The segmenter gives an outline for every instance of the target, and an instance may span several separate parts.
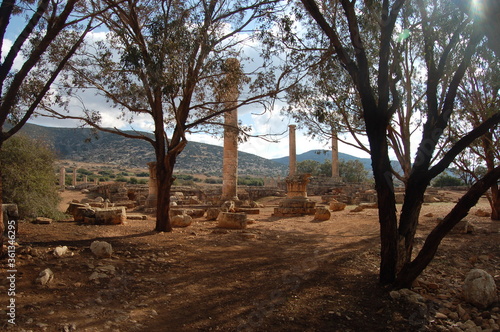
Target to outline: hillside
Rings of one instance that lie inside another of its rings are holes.
[[[127,167],[146,167],[147,163],[155,160],[154,151],[150,144],[142,140],[130,139],[117,135],[93,130],[88,128],[63,128],[45,127],[26,123],[21,132],[30,137],[44,141],[56,152],[58,158],[80,162],[105,163]],[[177,171],[197,174],[216,175],[221,175],[223,155],[223,147],[197,142],[189,142],[184,150],[180,155],[176,167]],[[287,174],[288,166],[249,153],[238,152],[239,175],[282,176]]]

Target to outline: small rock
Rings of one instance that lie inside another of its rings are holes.
[[[491,215],[490,213],[481,209],[478,209],[475,213],[476,216],[483,217],[490,217]]]
[[[401,296],[401,294],[397,291],[394,290],[390,292],[389,295],[392,299],[396,299],[395,300],[400,298]]]
[[[50,268],[47,268],[40,272],[40,273],[37,279],[36,278],[36,283],[43,285],[45,285],[49,283],[53,280],[54,276],[54,274]]]
[[[89,278],[90,281],[96,280],[110,278],[110,276],[104,273],[94,272],[93,272]]]
[[[427,217],[431,217],[430,218],[434,217],[434,214],[432,213],[428,213],[423,216]]]
[[[99,258],[111,257],[112,253],[112,248],[111,244],[108,243],[103,241],[95,241],[90,245],[90,249],[95,256]]]
[[[401,289],[397,292],[399,292],[401,297],[402,297],[407,301],[411,303],[421,303],[425,302],[424,298],[419,294],[408,289]]]
[[[53,221],[53,219],[49,218],[41,217],[37,217],[33,222],[33,223],[38,224],[51,224]]]
[[[330,201],[329,209],[334,212],[336,211],[340,211],[344,210],[347,205],[344,203],[339,202],[335,200],[331,202]]]
[[[249,232],[241,232],[243,233],[238,234],[242,237],[246,239],[256,239],[257,237],[257,235],[253,233]]]
[[[356,207],[349,212],[360,212],[364,210],[364,207],[360,205]]]
[[[438,312],[437,314],[436,312],[435,318],[438,319],[448,319],[447,315],[443,314],[445,313]]]
[[[323,207],[318,207],[316,210],[314,220],[319,221],[324,221],[329,220],[331,216],[331,212],[327,208]]]
[[[103,266],[98,266],[96,269],[97,272],[109,274],[115,274],[116,270],[116,267],[112,265],[101,265]]]
[[[66,246],[59,246],[54,249],[53,254],[56,257],[61,257],[67,254],[68,252],[68,247]]]

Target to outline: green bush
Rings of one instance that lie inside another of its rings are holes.
[[[247,177],[239,177],[237,181],[238,185],[255,186],[264,186],[264,180],[260,178],[254,178],[246,176]]]
[[[128,182],[128,180],[124,177],[120,175],[121,176],[116,177],[114,181],[119,182]]]
[[[93,175],[94,173],[92,171],[82,168],[81,168],[77,170],[77,173],[80,174],[90,176],[88,175]]]
[[[0,161],[2,174],[3,194],[3,202],[17,204],[21,218],[34,218],[40,216],[54,218],[60,218],[64,215],[57,209],[60,198],[58,193],[57,178],[54,170],[55,154],[46,146],[40,142],[36,141],[24,136],[14,136],[4,143],[0,152]]]
[[[456,186],[460,186],[464,185],[464,182],[460,179],[456,177],[454,177],[448,174],[442,174],[436,178],[433,183],[433,186],[436,187]]]

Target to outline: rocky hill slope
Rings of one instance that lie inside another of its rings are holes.
[[[44,141],[56,152],[58,158],[80,162],[105,163],[127,167],[146,167],[147,163],[155,160],[154,150],[150,144],[142,140],[126,138],[122,136],[103,132],[97,132],[89,128],[65,128],[45,127],[26,123],[21,132],[29,137]],[[196,174],[221,175],[222,169],[223,151],[222,147],[198,142],[189,142],[184,150],[180,155],[176,167],[178,171]],[[268,176],[285,176],[288,169],[287,165],[243,152],[238,152],[239,175]]]

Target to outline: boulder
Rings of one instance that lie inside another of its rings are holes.
[[[327,208],[323,207],[317,207],[316,210],[314,220],[319,221],[324,221],[329,220],[331,216],[331,212]]]
[[[45,269],[39,273],[39,275],[35,282],[42,285],[45,285],[49,283],[53,280],[54,276],[54,274],[51,270],[50,268],[47,268]]]
[[[344,210],[347,205],[345,203],[339,202],[335,200],[331,202],[330,203],[329,208],[330,210],[335,212],[336,211],[340,211]]]
[[[218,217],[220,212],[221,212],[219,208],[209,208],[207,211],[206,216],[206,218],[208,221],[212,221],[217,220]]]
[[[247,227],[247,215],[243,213],[242,213],[221,212],[218,217],[217,219],[218,223],[217,227],[221,228],[238,229],[243,229]]]
[[[205,212],[203,209],[194,209],[186,211],[186,214],[192,217],[193,218],[200,218],[204,216]]]
[[[488,307],[492,304],[497,301],[497,294],[496,285],[494,280],[492,276],[485,271],[480,269],[472,269],[466,276],[463,287],[463,294],[466,301],[477,307],[484,309]]]
[[[111,257],[112,253],[112,248],[111,244],[104,241],[95,241],[90,245],[90,249],[95,256],[99,258],[104,258]]]
[[[121,206],[119,207],[113,207],[100,209],[96,209],[95,214],[95,222],[98,224],[114,225],[121,224],[125,223],[127,218],[126,211],[125,207]]]
[[[171,217],[171,226],[174,227],[186,227],[191,225],[192,221],[192,220],[191,216],[187,215],[176,215]]]

